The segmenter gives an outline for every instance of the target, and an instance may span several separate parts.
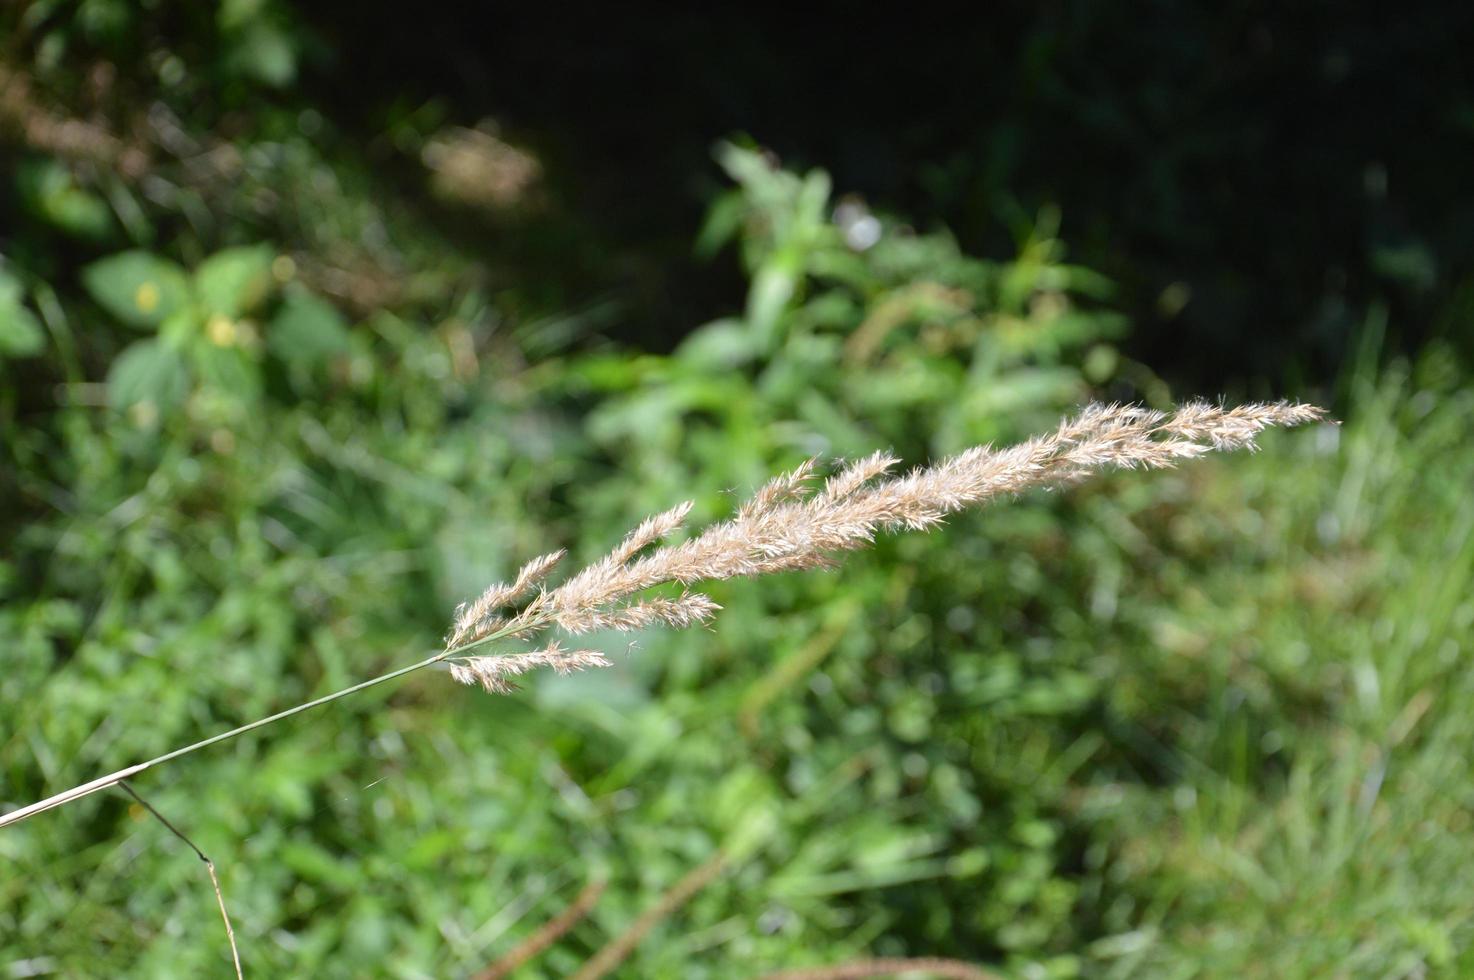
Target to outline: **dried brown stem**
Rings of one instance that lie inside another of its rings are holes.
[[[789,969],[767,974],[762,980],[850,980],[897,975],[925,975],[953,980],[997,980],[998,975],[964,961],[932,957],[884,958],[866,959],[828,966]]]
[[[674,913],[721,874],[725,868],[727,857],[723,851],[717,851],[711,858],[685,875],[661,896],[656,903],[639,916],[625,931],[605,945],[572,976],[571,980],[598,980],[623,963],[654,927]]]
[[[186,844],[206,866],[214,891],[223,921],[232,955],[237,980],[244,980],[239,953],[232,925],[214,864],[202,851],[198,846],[125,781],[120,780],[117,784],[176,837]]]
[[[545,923],[501,958],[476,975],[474,980],[499,980],[510,975],[518,968],[550,947],[588,915],[607,887],[607,880],[599,878],[589,882],[563,911]]]

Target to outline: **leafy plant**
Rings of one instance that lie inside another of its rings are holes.
[[[610,241],[555,134],[472,124],[465,104],[419,75],[377,105],[369,84],[323,102],[353,64],[278,2],[145,7],[110,1],[0,9],[0,153],[10,163],[0,288],[0,795],[8,808],[440,653],[446,610],[551,547],[596,565],[642,515],[690,497],[692,525],[724,520],[747,491],[812,456],[895,455],[903,466],[1044,430],[1088,399],[1176,400],[1125,352],[1121,301],[1224,329],[1172,338],[1174,365],[1248,343],[1241,305],[1258,240],[1224,244],[1171,205],[1105,221],[1164,171],[1093,171],[1024,137],[1078,129],[1026,120],[1041,98],[1097,107],[1091,124],[1134,141],[1106,94],[1047,83],[1048,68],[1100,36],[1039,28],[1020,118],[976,129],[987,151],[917,170],[967,243],[744,145],[717,151],[732,185],[717,197],[697,251],[745,275],[746,296],[663,355],[628,348],[617,337],[652,336],[692,307],[657,287],[688,268]],[[1266,453],[957,514],[947,535],[889,534],[848,557],[842,574],[773,575],[701,586],[722,608],[719,631],[584,637],[609,667],[565,677],[531,671],[514,699],[429,682],[377,687],[155,768],[136,788],[218,864],[248,975],[473,976],[520,950],[527,975],[567,976],[584,966],[679,978],[946,957],[1029,977],[1464,972],[1472,899],[1464,884],[1469,560],[1469,379],[1452,348],[1380,367],[1373,321],[1365,354],[1336,396],[1346,426],[1266,440]],[[0,973],[190,977],[228,970],[219,918],[197,861],[132,799],[113,790],[0,832]],[[1367,239],[1380,271],[1442,296],[1454,282],[1443,245],[1409,228]],[[544,174],[535,202],[477,210],[444,189],[488,174],[463,153],[505,144],[523,172]],[[1019,217],[997,184],[1045,202],[1098,182],[1097,217],[1069,196],[1071,251],[1054,208]],[[1157,255],[1198,257],[1191,287],[1132,264],[1145,227]],[[618,176],[607,182],[639,207],[638,229],[685,255],[685,245]],[[1167,200],[1201,174],[1193,153],[1168,163]],[[1359,156],[1345,194],[1383,209]],[[1081,253],[1117,261],[1122,291],[1077,261]],[[453,665],[499,681],[521,660]],[[1201,102],[1191,87],[1154,106]],[[1332,276],[1305,295],[1343,293]],[[1255,383],[1277,391],[1287,366]]]
[[[20,282],[0,263],[0,360],[31,357],[41,353],[45,343],[44,331],[38,319],[23,303],[23,289]]]
[[[207,258],[190,275],[172,261],[141,251],[124,252],[95,262],[84,270],[83,283],[90,295],[117,320],[138,330],[155,333],[156,337],[132,343],[113,363],[108,375],[109,404],[148,422],[178,407],[197,386],[246,406],[260,398],[263,349],[296,372],[308,371],[349,350],[349,335],[344,318],[331,304],[296,285],[288,287],[262,329],[253,316],[271,307],[278,291],[277,258],[268,247],[260,245],[226,249]]]

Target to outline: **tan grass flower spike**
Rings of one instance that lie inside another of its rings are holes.
[[[881,452],[837,468],[820,489],[813,487],[819,461],[811,459],[764,485],[732,516],[681,542],[651,548],[681,528],[692,506],[690,501],[643,521],[607,555],[551,590],[540,586],[563,553],[557,552],[528,562],[510,584],[496,584],[459,610],[446,649],[453,678],[501,693],[511,690],[510,678],[545,665],[563,673],[609,663],[594,651],[565,651],[555,643],[530,653],[495,656],[463,656],[458,650],[502,638],[529,638],[554,626],[570,634],[663,625],[680,628],[706,622],[721,608],[705,594],[683,590],[678,596],[637,597],[658,586],[833,566],[838,553],[866,546],[882,531],[930,529],[951,513],[1030,489],[1071,484],[1097,471],[1119,468],[1164,468],[1215,450],[1253,449],[1255,435],[1270,426],[1292,426],[1325,418],[1323,409],[1291,402],[1248,404],[1231,409],[1194,401],[1170,414],[1135,406],[1093,404],[1052,432],[1006,449],[979,446],[902,476],[889,476],[898,459]],[[520,609],[512,608],[536,590]]]

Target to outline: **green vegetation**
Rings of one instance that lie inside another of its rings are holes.
[[[1209,459],[1175,472],[1119,475],[959,517],[941,532],[890,536],[835,570],[718,583],[715,629],[600,638],[614,669],[528,679],[521,693],[496,699],[426,671],[153,770],[135,788],[206,851],[220,871],[247,976],[474,976],[600,879],[610,883],[587,917],[526,967],[526,975],[566,976],[716,854],[726,869],[662,919],[627,961],[628,976],[722,977],[874,956],[951,956],[1014,976],[1454,976],[1474,972],[1473,852],[1474,558],[1474,389],[1452,344],[1385,356],[1378,307],[1329,399],[1345,424],[1267,437],[1262,454]],[[599,556],[642,516],[694,496],[696,521],[718,518],[764,478],[809,456],[893,450],[908,463],[1040,431],[1092,395],[1163,405],[1186,395],[1136,361],[1108,279],[1069,260],[1054,209],[1008,228],[1012,247],[987,260],[832,188],[829,176],[779,167],[743,140],[722,144],[710,176],[727,181],[690,237],[709,262],[741,265],[746,299],[659,354],[606,339],[622,315],[617,293],[574,295],[541,284],[538,268],[600,264],[556,186],[539,185],[530,156],[488,131],[445,128],[442,108],[391,109],[382,122],[394,167],[375,166],[319,105],[286,89],[315,42],[281,4],[246,2],[152,26],[120,3],[30,4],[0,15],[12,42],[0,62],[0,253],[0,802],[6,809],[421,658],[438,646],[454,606],[536,554],[566,546],[576,563]],[[228,952],[208,881],[193,854],[124,794],[111,791],[0,831],[0,974],[181,977],[225,975]],[[114,64],[112,88],[91,92],[76,65]]]

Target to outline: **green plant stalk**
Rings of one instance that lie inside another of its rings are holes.
[[[220,743],[311,709],[337,700],[463,654],[468,650],[503,637],[505,632],[497,632],[465,645],[438,653],[416,663],[405,666],[351,686],[169,752],[152,759],[114,772],[0,816],[0,828],[15,824],[47,810],[73,802],[116,785],[154,767],[215,744]]]

